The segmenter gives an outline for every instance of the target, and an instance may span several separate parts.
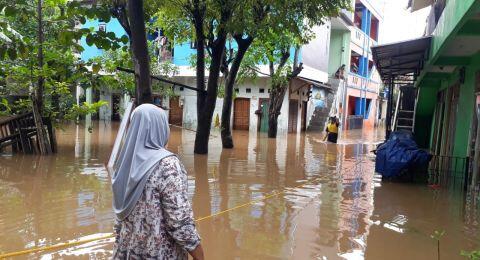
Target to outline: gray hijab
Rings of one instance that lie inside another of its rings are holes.
[[[152,167],[158,162],[166,157],[175,155],[165,149],[170,133],[167,117],[164,110],[151,104],[144,104],[139,106],[133,111],[124,145],[121,153],[116,164],[118,167],[115,171],[112,179],[113,201],[114,212],[119,220],[125,219],[131,212],[140,198],[149,176]]]

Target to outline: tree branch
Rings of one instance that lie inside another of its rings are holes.
[[[112,16],[116,17],[123,28],[131,40],[131,30],[127,15],[127,13],[125,3],[123,3],[119,1],[114,1],[113,7],[111,11]]]
[[[299,65],[295,68],[288,74],[287,79],[290,80],[296,77],[300,74],[303,69],[303,63],[299,63]]]
[[[262,75],[264,75],[270,77],[272,76],[266,73],[262,72],[256,68],[252,66],[247,66],[248,68]]]
[[[282,68],[283,68],[288,60],[288,59],[290,56],[290,51],[287,49],[285,49],[281,51],[282,55],[280,59],[279,66],[277,67]]]

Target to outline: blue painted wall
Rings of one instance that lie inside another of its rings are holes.
[[[184,43],[182,44],[178,44],[174,46],[174,52],[173,63],[178,66],[190,66],[190,57],[195,54],[196,54],[196,50],[191,48],[191,43]],[[103,51],[99,49],[94,45],[90,46],[87,45],[85,37],[81,38],[81,44],[84,50],[81,54],[81,60],[87,61],[92,58],[102,55]],[[106,25],[106,31],[115,33],[118,38],[126,34],[123,28],[120,24],[117,19],[111,19]],[[94,30],[98,30],[101,23],[97,20],[88,20],[81,28],[93,28]],[[291,55],[290,60],[293,61],[294,48],[292,47],[290,51]],[[302,60],[302,53],[300,49],[299,58],[299,62],[303,61]],[[153,40],[155,36],[149,35],[148,39]],[[232,42],[233,47],[236,48],[236,43]]]
[[[102,55],[103,51],[99,49],[94,45],[90,46],[87,45],[85,37],[82,37],[81,42],[81,46],[85,49],[81,54],[81,60],[87,61],[92,58],[98,56]],[[124,29],[120,24],[117,19],[111,19],[106,25],[106,32],[114,32],[117,37],[122,37],[125,33]],[[88,20],[81,28],[92,28],[97,31],[99,29],[99,25],[104,23],[97,20]]]

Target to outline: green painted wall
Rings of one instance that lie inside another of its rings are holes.
[[[439,86],[437,82],[426,82],[421,86],[418,99],[416,116],[415,121],[415,139],[418,145],[423,148],[430,148],[431,131],[435,106],[437,102],[437,98],[436,97]]]
[[[465,81],[460,86],[459,98],[457,110],[455,116],[456,119],[453,152],[452,156],[461,157],[467,157],[470,139],[470,132],[474,110],[475,96],[474,92],[476,81],[475,75],[480,69],[480,54],[472,57],[468,66],[465,66]],[[436,112],[437,94],[440,91],[453,86],[459,81],[459,67],[445,79],[441,80],[424,80],[420,86],[420,93],[417,106],[415,134],[417,143],[423,148],[431,148],[432,141],[434,120],[434,116]],[[445,145],[445,133],[448,128],[448,122],[445,120],[447,116],[445,112],[444,117],[442,144]]]
[[[466,67],[465,79],[465,83],[461,85],[460,92],[458,109],[457,114],[456,131],[455,135],[454,156],[464,157],[468,156],[468,151],[470,134],[471,124],[473,119],[475,96],[475,85],[476,81],[475,76],[476,72],[480,69],[480,60],[472,60],[472,64]]]
[[[329,62],[328,71],[329,75],[334,75],[337,70],[342,64],[346,64],[346,68],[348,71],[350,59],[350,32],[341,30],[332,30],[330,37],[330,45]]]
[[[434,65],[437,60],[441,56],[444,49],[448,44],[449,42],[453,41],[457,33],[461,28],[476,12],[480,11],[480,1],[476,0],[448,0],[445,8],[439,20],[433,35],[432,43],[430,51],[430,57],[426,64],[425,69],[421,73],[415,85],[419,86],[428,72],[428,68]]]
[[[457,30],[459,30],[463,22],[471,16],[473,12],[477,9],[479,4],[478,0],[448,0],[446,6],[442,15],[439,20],[437,27],[436,27],[431,50],[431,57],[435,60],[437,59],[445,43],[453,37]]]

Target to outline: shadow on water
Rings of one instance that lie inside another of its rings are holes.
[[[343,133],[338,145],[322,143],[323,134],[280,135],[277,139],[270,139],[260,133],[234,132],[235,149],[223,150],[219,137],[212,137],[209,155],[193,155],[194,133],[173,128],[168,146],[172,151],[179,154],[188,172],[189,193],[196,218],[204,217],[263,197],[274,192],[283,192],[278,195],[200,222],[198,226],[208,259],[330,259],[435,259],[436,243],[428,236],[435,230],[447,230],[442,254],[449,259],[458,259],[460,249],[471,250],[479,247],[478,206],[456,193],[433,190],[424,186],[384,183],[374,173],[374,157],[370,152],[382,136],[380,131],[352,131]],[[103,166],[109,155],[118,125],[96,122],[93,132],[89,133],[85,126],[67,125],[64,131],[58,131],[59,152],[56,156],[42,157],[18,155],[1,155],[0,161],[0,252],[9,252],[37,246],[48,245],[80,238],[89,238],[112,232],[113,216],[111,208],[110,179]],[[30,257],[57,257],[108,258],[111,254],[112,240],[104,240],[58,251],[39,253]]]

